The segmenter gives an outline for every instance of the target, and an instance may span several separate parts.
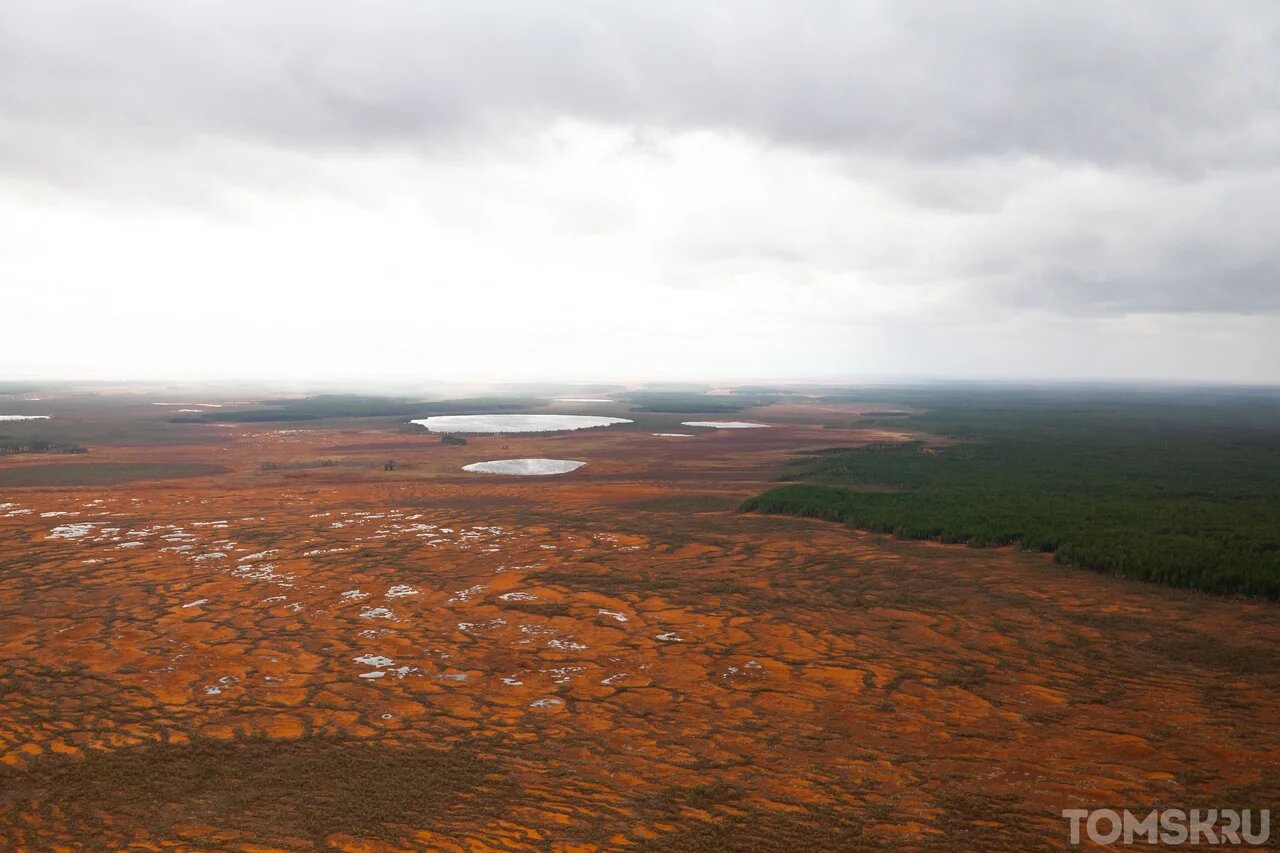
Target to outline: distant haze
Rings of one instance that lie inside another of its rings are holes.
[[[502,380],[740,377],[833,380],[867,377],[1115,378],[1280,382],[1280,4],[1193,2],[543,2],[50,0],[3,0],[0,24],[0,378]]]

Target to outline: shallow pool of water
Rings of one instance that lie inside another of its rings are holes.
[[[50,419],[50,416],[24,415],[0,415],[0,421],[10,421],[33,420]]]
[[[768,425],[759,423],[735,421],[696,421],[694,422],[682,422],[682,426],[703,427],[721,429],[738,429],[761,428],[768,428]]]
[[[567,473],[576,470],[587,463],[579,461],[538,458],[525,458],[488,461],[470,464],[462,467],[465,471],[481,473],[533,476]]]
[[[599,416],[531,414],[480,414],[476,415],[457,415],[435,416],[410,421],[435,433],[509,433],[542,432],[585,429],[632,422],[628,419]]]

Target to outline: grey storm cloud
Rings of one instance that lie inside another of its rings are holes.
[[[1125,279],[1087,278],[1078,269],[1058,268],[1047,270],[1031,292],[1045,307],[1103,313],[1159,310],[1169,312],[1241,311],[1249,314],[1280,311],[1280,265],[1269,259],[1232,268],[1225,267],[1214,257],[1209,264],[1188,266],[1165,274]]]
[[[181,146],[193,139],[245,141],[294,151],[406,148],[425,153],[501,145],[511,134],[561,118],[668,131],[711,130],[833,159],[840,175],[876,185],[922,211],[958,211],[975,234],[963,255],[910,271],[915,278],[972,275],[974,295],[1005,305],[1077,313],[1176,312],[1273,312],[1280,308],[1280,246],[1272,225],[1280,216],[1280,70],[1280,7],[1272,2],[899,2],[569,3],[278,0],[274,2],[6,0],[0,7],[0,170],[73,185],[88,166],[122,150],[138,153]],[[1028,228],[1019,207],[1055,174],[1096,174],[1089,200],[1070,190],[1024,212],[1044,229]],[[766,253],[803,267],[804,252],[781,244]],[[834,247],[814,264],[858,266]],[[749,254],[760,248],[723,246],[715,252]],[[1140,195],[1151,180],[1159,192]]]
[[[9,0],[0,7],[0,108],[9,120],[47,121],[66,127],[160,138],[176,133],[247,134],[293,145],[374,144],[568,114],[601,121],[731,129],[777,142],[910,158],[940,159],[1021,154],[1188,172],[1274,165],[1280,156],[1280,12],[1273,3],[929,2],[840,3],[508,3],[336,2],[68,2],[64,0]]]

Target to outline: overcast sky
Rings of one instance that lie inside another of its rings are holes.
[[[1280,382],[1280,4],[1261,2],[689,2],[424,2],[420,0],[1,0],[0,5],[0,378],[702,379],[920,377],[1135,378]]]

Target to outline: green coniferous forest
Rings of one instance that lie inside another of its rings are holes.
[[[1008,544],[1053,553],[1058,561],[1129,577],[1216,592],[1280,597],[1280,397],[1268,390],[1134,391],[1099,389],[1026,390],[958,387],[869,391],[866,399],[915,414],[868,415],[867,423],[911,432],[918,440],[858,448],[836,448],[797,459],[781,479],[789,482],[745,502],[743,510],[810,516],[904,537],[983,546]]]

